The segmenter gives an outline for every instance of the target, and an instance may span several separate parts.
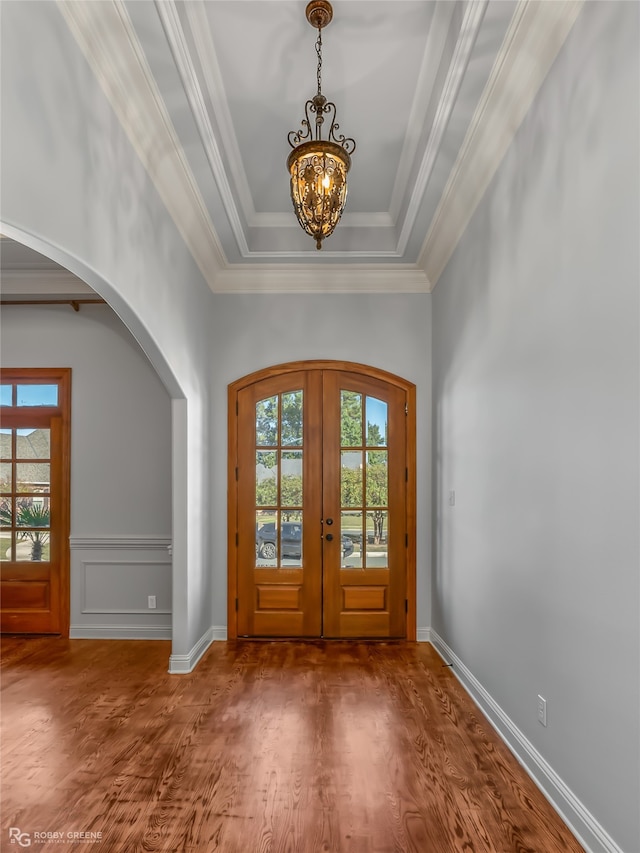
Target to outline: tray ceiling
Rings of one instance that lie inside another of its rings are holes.
[[[429,291],[433,287],[579,11],[580,0],[550,3],[506,0],[335,0],[333,21],[323,32],[323,93],[336,103],[341,132],[356,139],[345,214],[320,253],[298,224],[291,206],[285,162],[290,149],[286,134],[299,128],[306,100],[316,92],[315,32],[304,17],[305,0],[208,0],[80,3],[61,0],[57,4],[213,291],[362,290]]]

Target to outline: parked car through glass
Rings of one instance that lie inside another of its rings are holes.
[[[299,559],[302,554],[302,524],[298,522],[283,522],[281,526],[280,542],[281,546],[281,558],[290,558]],[[275,560],[277,553],[277,531],[274,522],[266,522],[256,530],[256,555],[267,560]],[[352,539],[344,533],[341,538],[342,546],[342,557],[345,558],[353,553],[354,547]]]

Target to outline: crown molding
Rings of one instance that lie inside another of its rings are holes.
[[[239,199],[240,208],[249,227],[255,226],[257,216],[234,128],[221,72],[218,63],[208,18],[203,0],[194,0],[183,5],[203,75],[203,81],[220,130],[221,143]],[[239,219],[237,209],[230,189],[226,191],[229,185],[221,159],[209,161],[215,179],[221,188],[224,204],[233,226]],[[195,70],[187,52],[188,64],[185,68],[183,83],[189,97],[189,88],[195,87],[202,97]],[[203,118],[204,127],[200,130],[204,140],[214,136],[206,109]],[[184,39],[184,33],[174,28],[166,33],[170,44],[176,39]],[[246,242],[243,234],[239,245],[243,254],[242,247]],[[175,0],[166,0],[166,4],[175,7]],[[175,22],[179,25],[179,18],[175,12]],[[165,2],[156,5],[163,8]]]
[[[224,253],[170,118],[124,4],[121,0],[102,0],[98,3],[57,0],[58,7],[125,131],[197,264],[204,278],[212,289],[216,273],[227,264]]]
[[[441,147],[444,136],[482,23],[489,0],[469,0],[466,6],[463,19],[452,58],[439,99],[438,105],[423,157],[398,240],[397,252],[401,255],[405,252],[423,198]]]
[[[273,265],[231,266],[217,275],[214,289],[216,293],[362,293],[429,293],[432,288],[424,272],[413,265],[363,265],[310,266],[305,265]]]
[[[225,170],[223,161],[208,113],[203,94],[189,51],[185,35],[174,0],[155,0],[156,9],[161,22],[197,128],[208,163],[221,196],[224,208],[241,255],[245,258],[249,252],[242,223]],[[223,130],[223,145],[228,157],[230,152],[231,172],[240,191],[246,220],[248,211],[253,209],[244,171],[238,168],[239,152],[226,102],[206,16],[201,8],[201,4],[194,4],[194,11],[189,4],[185,4],[185,11],[188,16],[213,107],[220,116],[220,124]],[[208,39],[206,46],[202,46],[202,39]]]
[[[398,220],[403,200],[406,196],[411,170],[418,154],[419,141],[426,127],[427,115],[440,69],[447,40],[445,36],[449,32],[456,7],[456,2],[436,3],[433,15],[426,39],[421,66],[418,75],[402,150],[391,196],[389,215],[394,227]]]
[[[341,228],[393,228],[395,224],[388,212],[353,212],[345,211],[340,218]],[[262,228],[290,228],[298,232],[300,226],[292,211],[285,212],[255,213],[251,225]]]
[[[556,0],[549,2],[534,0],[520,0],[446,185],[419,256],[417,265],[425,270],[428,280],[435,286],[495,173],[581,10],[584,0]]]

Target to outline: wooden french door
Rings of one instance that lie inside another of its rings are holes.
[[[266,637],[402,638],[415,636],[414,386],[388,373],[342,362],[308,362],[281,366],[244,379],[230,387],[230,491],[229,636]]]
[[[0,374],[0,626],[1,632],[69,635],[69,467],[70,369],[1,369]]]

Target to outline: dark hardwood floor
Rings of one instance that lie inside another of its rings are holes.
[[[166,642],[72,640],[4,637],[2,641],[2,851],[23,849],[10,843],[10,829],[29,834],[32,850],[106,853],[211,853],[459,853],[576,853],[582,849],[488,724],[429,644],[337,642],[256,642],[214,643],[193,673],[183,676],[166,674],[170,647]],[[62,839],[40,843],[46,833],[61,833]],[[89,834],[71,842],[73,832]]]

